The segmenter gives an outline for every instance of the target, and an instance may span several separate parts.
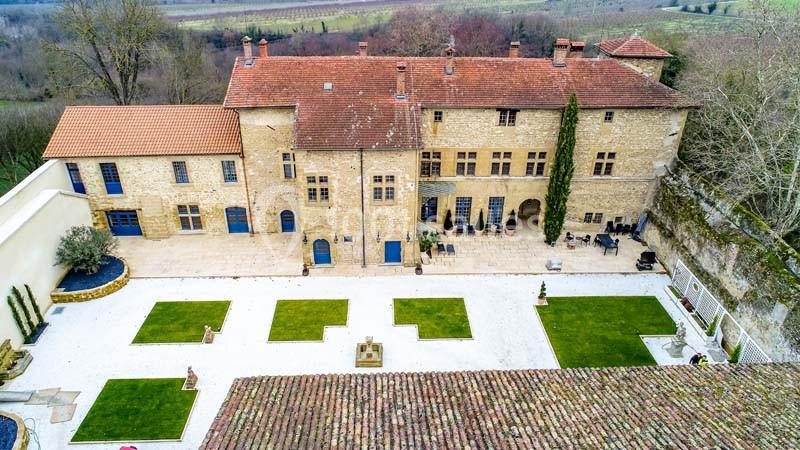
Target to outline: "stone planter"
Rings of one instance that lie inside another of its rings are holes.
[[[29,433],[22,419],[18,416],[10,412],[0,411],[0,417],[3,417],[12,421],[16,424],[16,438],[10,450],[24,450],[28,448],[29,442]]]
[[[57,289],[50,294],[53,303],[60,303],[83,302],[103,297],[111,294],[119,290],[128,283],[130,276],[128,264],[123,258],[118,258],[123,261],[124,266],[122,274],[115,279],[107,283],[100,286],[88,289],[73,291],[65,291],[62,289]]]
[[[423,252],[421,254],[420,253],[421,263],[425,265],[430,264],[430,257],[427,253]]]

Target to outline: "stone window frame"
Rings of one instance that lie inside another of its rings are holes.
[[[510,176],[511,168],[511,163],[513,155],[513,152],[502,152],[496,151],[492,153],[492,160],[490,168],[490,176]]]
[[[443,119],[443,111],[437,110],[433,112],[433,122],[436,123],[442,123]]]
[[[593,161],[592,172],[592,177],[598,177],[613,176],[613,169],[617,160],[617,152],[613,151],[607,152],[603,151],[601,152],[597,152]]]
[[[183,185],[190,184],[191,180],[188,173],[188,168],[187,164],[185,160],[181,160],[179,161],[172,161],[171,164],[173,171],[173,177],[174,184]]]
[[[515,127],[517,120],[517,113],[520,111],[516,109],[497,109],[499,115],[497,124],[498,126]]]
[[[469,176],[471,177],[476,175],[477,156],[477,152],[473,151],[465,151],[456,153],[456,168],[455,172],[456,176]]]
[[[283,175],[283,180],[293,180],[297,177],[296,162],[295,152],[292,149],[287,151],[281,151],[281,171]],[[291,176],[287,176],[287,169],[289,170]]]
[[[583,219],[583,223],[588,224],[592,223],[595,224],[602,224],[604,214],[601,212],[586,212]]]
[[[441,176],[441,151],[423,151],[420,155],[420,178],[426,178],[437,177]]]
[[[614,115],[614,111],[605,111],[604,114],[603,122],[606,123],[613,123],[615,114]]]
[[[306,174],[306,188],[305,203],[309,206],[324,206],[326,207],[330,205],[333,194],[329,176],[325,174]]]
[[[532,151],[527,153],[527,160],[525,176],[530,177],[543,177],[547,176],[548,163],[547,159],[548,151]]]
[[[204,231],[203,220],[199,205],[195,204],[178,204],[176,208],[179,225],[179,231],[187,233]]]
[[[371,198],[373,203],[385,205],[392,205],[395,203],[397,196],[397,192],[396,185],[397,175],[393,174],[379,174],[372,176],[370,186],[372,194]],[[391,192],[391,199],[390,197],[389,192]]]
[[[228,184],[239,183],[238,174],[235,160],[221,160],[222,172],[222,178],[224,183]]]

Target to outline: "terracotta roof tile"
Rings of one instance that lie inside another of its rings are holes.
[[[562,108],[574,90],[582,108],[679,108],[695,106],[691,99],[612,60],[571,58],[565,67],[554,67],[551,59],[515,58],[455,58],[455,75],[444,75],[445,58],[346,57],[278,57],[256,58],[253,67],[244,67],[242,57],[236,60],[225,101],[226,108],[289,106],[297,108],[293,146],[306,149],[421,148],[419,107],[471,107]],[[406,87],[409,94],[408,100],[398,100],[394,97],[397,73],[396,63],[406,62]],[[332,89],[327,91],[322,88],[325,83],[332,83]]]
[[[421,373],[392,373],[254,377],[235,380],[203,443],[201,449],[291,448],[296,449],[360,448],[523,449],[546,448],[800,448],[800,364],[738,365],[699,366]]]
[[[146,106],[67,106],[44,153],[44,158],[112,156],[141,156],[195,154],[235,154],[241,151],[239,128],[237,114],[233,111],[218,105],[196,105],[188,106],[166,105]]]
[[[672,56],[671,54],[642,38],[637,35],[633,35],[628,37],[604,41],[597,44],[600,51],[610,56],[620,57],[643,58],[652,58],[659,59],[668,58]]]

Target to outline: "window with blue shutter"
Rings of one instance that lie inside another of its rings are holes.
[[[119,175],[116,164],[114,163],[100,163],[101,172],[105,185],[107,193],[111,195],[116,194],[122,194],[123,192]]]

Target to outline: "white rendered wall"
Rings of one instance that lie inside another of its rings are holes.
[[[7,304],[6,297],[11,294],[12,285],[24,292],[24,284],[29,284],[43,313],[51,306],[50,293],[66,272],[65,268],[54,265],[56,249],[60,238],[70,227],[80,225],[93,225],[86,195],[73,193],[63,162],[56,160],[48,162],[0,199],[0,342],[9,338],[16,349],[24,342]]]

